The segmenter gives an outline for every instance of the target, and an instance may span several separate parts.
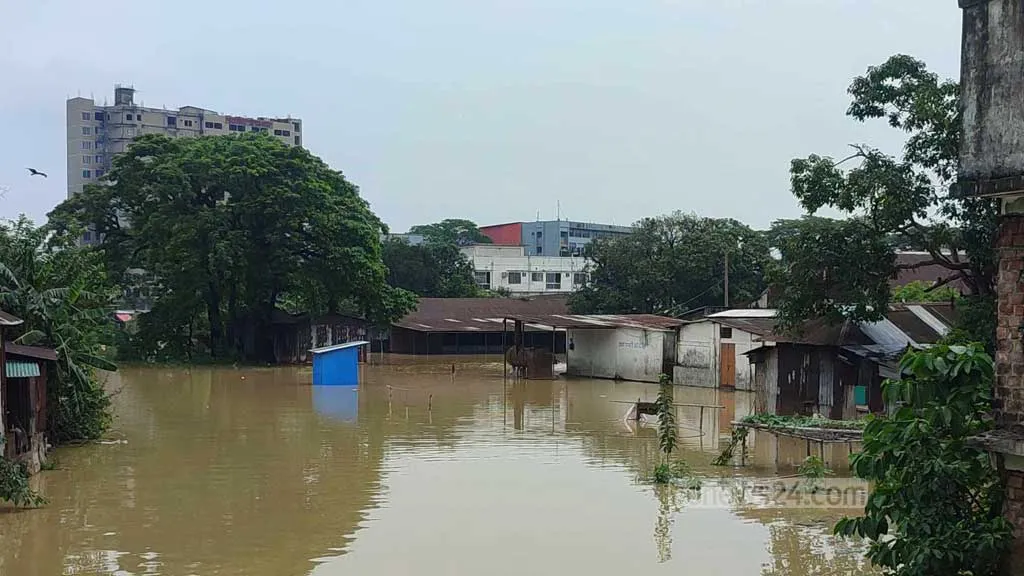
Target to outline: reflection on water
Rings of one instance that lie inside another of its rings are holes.
[[[707,466],[733,420],[751,411],[749,395],[704,388],[677,388],[676,403],[723,407],[678,406],[684,457],[707,478],[701,499],[687,492],[637,483],[658,459],[655,431],[623,418],[631,401],[654,399],[657,385],[590,380],[503,382],[500,361],[389,359],[387,364],[365,367],[361,389],[312,387],[309,369],[127,369],[112,377],[118,419],[110,437],[121,441],[57,451],[59,467],[33,480],[51,501],[45,509],[29,511],[0,510],[0,574],[26,576],[65,574],[271,575],[410,574],[616,574],[639,571],[712,574],[842,574],[863,572],[860,549],[832,540],[827,526],[842,512],[814,511],[823,517],[809,520],[792,511],[736,504],[727,497],[731,471]]]

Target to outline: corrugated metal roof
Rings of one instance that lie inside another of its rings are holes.
[[[362,346],[370,344],[368,341],[354,341],[325,347],[317,348],[310,350],[313,354],[320,354],[334,351],[348,348]]]
[[[4,347],[5,351],[8,355],[25,357],[30,358],[53,361],[57,360],[57,353],[53,349],[41,347],[20,345],[10,342],[6,342]]]
[[[22,378],[39,377],[41,373],[39,364],[35,362],[12,360],[5,361],[5,373],[7,378]]]
[[[685,323],[681,320],[669,317],[647,314],[611,315],[585,315],[552,314],[548,315],[522,315],[510,316],[509,320],[520,320],[532,325],[545,327],[549,329],[593,329],[630,328],[665,331],[671,330]]]
[[[1,310],[0,311],[0,326],[16,326],[22,324],[23,322],[21,319],[14,316]]]
[[[751,309],[735,309],[727,310],[708,315],[707,317],[712,319],[727,318],[773,318],[777,316],[777,312],[775,309],[753,308]]]
[[[393,324],[393,326],[419,332],[501,332],[504,318],[520,315],[568,314],[567,298],[563,296],[540,296],[527,298],[420,298],[417,309]],[[544,328],[527,326],[529,330],[536,331]]]

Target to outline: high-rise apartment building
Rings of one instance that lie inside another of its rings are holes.
[[[189,105],[176,110],[143,107],[135,104],[133,87],[115,86],[113,105],[99,105],[92,99],[78,97],[67,100],[67,174],[68,196],[80,192],[85,184],[93,183],[110,169],[110,157],[123,152],[135,137],[145,134],[162,134],[173,137],[231,134],[250,132],[266,132],[291,145],[302,146],[302,121],[294,118],[254,118],[226,115]]]

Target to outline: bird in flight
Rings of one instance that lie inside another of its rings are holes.
[[[37,170],[33,168],[27,168],[30,174],[30,176],[41,176],[45,178],[47,178],[47,174],[44,173]]]

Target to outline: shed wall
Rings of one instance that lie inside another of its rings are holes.
[[[708,320],[701,322],[683,325],[680,329],[677,347],[677,365],[674,371],[674,383],[692,386],[721,387],[719,367],[721,363],[722,344],[733,344],[735,352],[735,388],[742,390],[754,390],[754,373],[748,357],[745,353],[762,345],[761,341],[755,341],[756,336],[733,327],[730,338],[722,338],[722,326],[714,321]]]
[[[568,337],[575,347],[567,354],[567,373],[571,375],[648,382],[658,382],[663,369],[664,347],[664,332],[627,328],[609,329],[611,330],[587,329],[568,330]]]

